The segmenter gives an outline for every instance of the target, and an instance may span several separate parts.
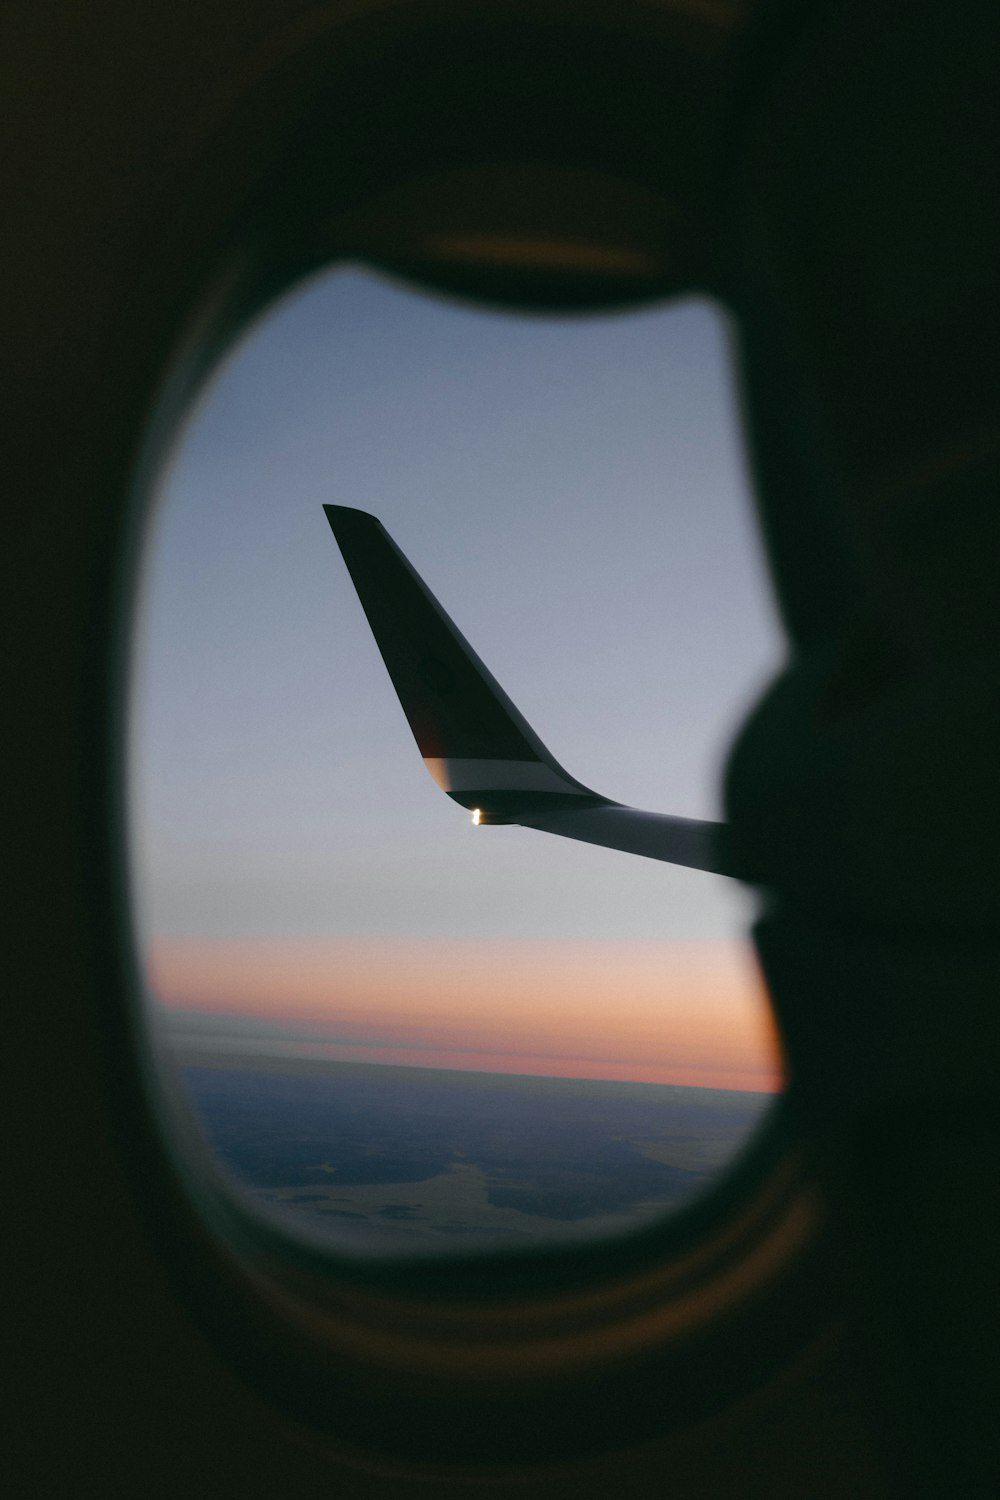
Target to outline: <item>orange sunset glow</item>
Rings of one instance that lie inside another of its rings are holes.
[[[767,998],[746,945],[733,941],[611,941],[563,939],[158,939],[149,944],[148,975],[153,994],[166,1008],[225,1018],[234,1032],[241,1021],[289,1026],[288,1039],[278,1042],[284,1055],[497,1072],[674,1084],[725,1089],[772,1091],[782,1087],[782,1065]]]

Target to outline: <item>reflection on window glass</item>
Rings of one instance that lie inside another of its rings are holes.
[[[626,1229],[692,1199],[739,1152],[781,1079],[768,1013],[743,940],[746,900],[731,882],[514,827],[475,828],[426,775],[321,508],[329,501],[375,512],[557,758],[584,783],[631,806],[715,818],[720,764],[730,733],[780,653],[754,536],[720,314],[703,302],[591,319],[513,318],[434,299],[353,270],[316,279],[277,306],[228,358],[181,433],[150,523],[138,621],[131,717],[131,843],[136,920],[161,1064],[179,1078],[221,1172],[267,1214],[338,1249],[426,1254],[482,1244],[519,1246]]]

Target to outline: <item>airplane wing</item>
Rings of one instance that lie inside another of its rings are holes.
[[[388,672],[427,769],[443,791],[471,813],[476,824],[516,824],[615,849],[718,874],[740,875],[730,851],[727,825],[637,810],[609,800],[580,783],[560,766],[470,646],[376,517],[356,509],[326,504],[324,510],[344,558]]]

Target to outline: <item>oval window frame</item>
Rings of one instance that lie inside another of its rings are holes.
[[[724,1183],[685,1213],[614,1243],[417,1266],[360,1266],[305,1251],[261,1223],[208,1172],[193,1172],[187,1147],[183,1168],[162,1124],[163,1103],[134,998],[142,986],[131,926],[121,805],[112,828],[119,879],[120,956],[131,1048],[146,1079],[146,1107],[131,1150],[138,1190],[175,1282],[201,1326],[230,1361],[277,1405],[352,1449],[412,1463],[526,1463],[618,1446],[716,1414],[778,1376],[828,1327],[815,1310],[834,1301],[822,1234],[823,1211],[783,1108]],[[616,182],[612,150],[590,175],[537,147],[534,182],[568,180],[564,249],[600,232],[616,226],[635,251],[632,259],[548,255],[539,262],[490,259],[489,244],[504,238],[497,218],[478,224],[466,166],[435,173],[433,132],[422,174],[436,182],[431,235],[395,165],[389,193],[371,188],[386,160],[385,121],[380,122],[363,191],[356,181],[338,213],[304,185],[324,181],[322,152],[304,168],[296,153],[306,137],[337,138],[331,100],[338,79],[379,76],[386,99],[394,78],[442,40],[480,55],[484,22],[439,6],[410,5],[404,17],[374,5],[306,40],[296,37],[261,60],[241,99],[222,101],[217,122],[200,122],[171,189],[184,209],[149,273],[149,316],[142,321],[145,378],[134,402],[133,482],[117,553],[120,588],[116,653],[119,705],[126,701],[128,642],[144,512],[155,475],[181,419],[224,351],[278,295],[338,254],[459,294],[535,308],[619,305],[709,285],[710,274],[698,275],[698,195],[682,191],[666,206],[653,183]],[[627,30],[631,58],[641,50],[674,68],[685,30],[675,16],[637,12],[626,29],[597,5],[574,17],[574,44],[608,82],[607,97],[581,101],[600,117],[631,75],[623,60],[616,81],[602,42]],[[567,36],[567,6],[535,7],[538,53],[523,66],[543,82]],[[449,213],[481,258],[438,253]],[[492,10],[490,27],[528,26],[520,6]],[[124,766],[122,714],[113,725],[113,765]],[[629,96],[633,155],[644,112]],[[519,198],[515,180],[503,211],[516,215]],[[524,227],[510,220],[508,239],[526,243]],[[336,105],[350,117],[352,91]],[[628,160],[628,139],[611,143]],[[552,246],[552,225],[538,232]]]

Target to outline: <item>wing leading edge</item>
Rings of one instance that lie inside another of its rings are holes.
[[[379,521],[367,512],[328,504],[323,508],[349,571],[384,662],[427,769],[442,790],[471,813],[476,822],[516,824],[631,853],[723,875],[740,875],[730,854],[727,825],[642,811],[619,804],[588,789],[559,765],[459,631]]]

